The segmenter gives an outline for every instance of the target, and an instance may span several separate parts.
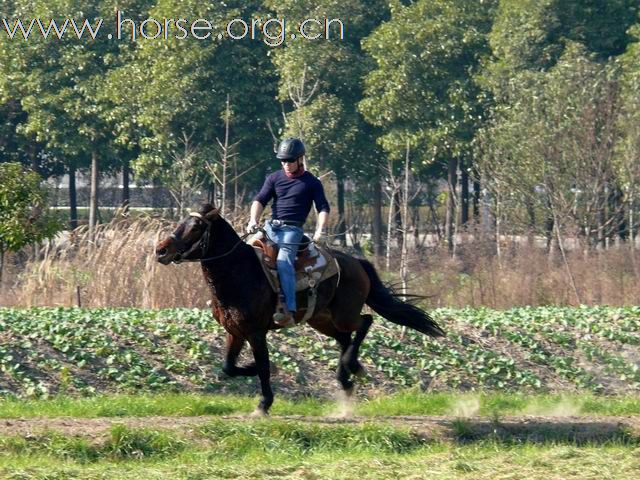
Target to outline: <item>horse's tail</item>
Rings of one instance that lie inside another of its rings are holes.
[[[365,303],[383,317],[396,324],[408,327],[433,337],[445,336],[445,332],[441,328],[428,314],[414,305],[404,302],[398,298],[399,295],[394,292],[383,284],[376,271],[374,266],[366,260],[360,259],[359,261],[366,272],[371,282],[371,289]]]

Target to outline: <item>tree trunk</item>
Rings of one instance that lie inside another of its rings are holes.
[[[435,210],[433,198],[430,195],[428,201],[428,206],[431,216],[431,220],[436,232],[438,244],[442,239],[442,232],[440,226],[440,221],[437,214],[436,210]],[[428,233],[428,229],[425,232],[425,243],[426,241],[426,237]]]
[[[338,241],[341,246],[346,246],[346,233],[345,210],[345,189],[344,180],[342,175],[336,175],[337,189],[337,196],[338,216],[338,220],[336,233],[336,237]]]
[[[496,248],[496,252],[499,263],[501,265],[500,261],[502,257],[501,240],[501,199],[499,193],[496,197],[495,218]]]
[[[94,150],[91,156],[91,178],[90,195],[89,218],[89,227],[90,237],[93,238],[97,221],[98,195],[98,153]]]
[[[607,216],[607,194],[606,187],[603,187],[599,193],[599,202],[597,216],[597,228],[596,233],[597,237],[596,240],[598,249],[605,249],[607,241],[606,236],[605,227]]]
[[[481,235],[484,241],[489,241],[495,233],[495,214],[494,200],[488,189],[481,191],[480,203],[479,208],[480,206]]]
[[[534,238],[536,223],[536,218],[534,205],[532,199],[526,199],[525,202],[527,213],[529,219],[528,223],[527,240],[529,247],[534,247],[535,243],[535,238]]]
[[[407,288],[409,271],[408,264],[408,248],[409,206],[409,190],[410,168],[410,147],[408,141],[407,143],[405,161],[403,194],[402,213],[402,227],[401,225],[402,235],[401,262],[400,273],[402,285],[402,290],[403,294],[407,294]]]
[[[475,220],[477,221],[480,215],[480,209],[479,209],[481,194],[481,185],[480,180],[473,180],[473,215]]]
[[[3,274],[4,264],[5,253],[4,249],[0,249],[0,290],[2,287]]]
[[[469,220],[469,177],[468,170],[462,161],[460,166],[461,174],[461,178],[460,176],[461,184],[461,225],[466,225]]]
[[[635,248],[635,240],[634,217],[634,201],[633,190],[629,186],[628,193],[628,200],[629,208],[628,206],[629,213],[628,217],[629,227],[628,226],[630,244],[632,249]]]
[[[41,173],[41,170],[40,159],[38,155],[38,151],[36,149],[35,145],[31,144],[29,148],[29,156],[31,160],[31,167],[33,171],[39,174]]]
[[[457,178],[456,174],[457,164],[457,158],[451,157],[448,162],[448,191],[445,230],[445,236],[447,240],[448,249],[450,253],[453,253],[454,231],[454,224],[456,216],[456,194]]]
[[[420,204],[418,203],[412,207],[412,219],[413,231],[414,245],[414,249],[421,249],[423,245],[420,241],[420,232],[419,228],[420,216]]]
[[[402,245],[403,232],[402,231],[402,219],[401,208],[402,204],[400,191],[401,187],[399,185],[394,194],[395,198],[393,204],[393,223],[395,227],[394,231],[397,247]]]
[[[458,207],[455,211],[455,219],[453,231],[453,248],[451,252],[453,258],[457,258],[457,241],[459,230],[462,225],[461,217],[463,209],[461,208],[462,202],[461,182],[457,182],[455,190],[456,194],[456,204]],[[463,165],[461,159],[458,164],[458,168],[456,174],[458,179],[463,179],[463,170],[460,169]],[[467,189],[467,195],[468,193],[468,187]],[[468,216],[468,209],[467,214]]]
[[[623,199],[623,193],[621,189],[616,186],[613,196],[613,214],[615,217],[615,221],[613,234],[615,235],[615,242],[617,246],[628,238],[628,229],[626,221],[625,206]]]
[[[372,215],[372,237],[373,249],[376,261],[380,261],[383,254],[382,237],[382,192],[380,179],[378,178],[374,181],[373,188],[373,199],[372,206],[373,210]]]
[[[130,203],[130,172],[129,163],[130,162],[126,161],[122,168],[122,187],[123,185],[121,203],[124,210],[128,211]]]
[[[394,205],[396,196],[394,191],[389,196],[389,204],[388,211],[387,228],[386,251],[386,270],[389,271],[390,269],[390,262],[392,241],[393,219]]]
[[[68,174],[69,176],[69,195],[70,217],[70,225],[71,231],[78,227],[77,197],[76,178],[76,169],[74,164],[69,166]]]
[[[238,203],[240,202],[239,196],[238,183],[238,173],[237,156],[234,156],[233,161],[233,171],[234,169],[233,176],[234,174],[233,181],[233,193],[232,212],[234,217],[239,207]]]
[[[546,246],[547,252],[551,258],[553,255],[553,245],[554,221],[552,216],[549,216],[545,222],[545,228]]]
[[[211,205],[215,205],[216,191],[216,187],[215,182],[214,182],[209,185],[207,195],[207,200]]]

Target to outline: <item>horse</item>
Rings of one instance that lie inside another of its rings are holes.
[[[266,332],[280,328],[271,318],[277,307],[278,296],[271,286],[252,246],[246,243],[211,204],[206,204],[179,222],[173,233],[158,242],[155,250],[156,260],[165,265],[187,261],[199,262],[212,295],[211,302],[214,317],[227,332],[223,370],[228,376],[258,376],[261,389],[261,398],[254,415],[267,415],[274,398],[270,382],[270,366]],[[391,322],[408,327],[433,337],[445,336],[445,332],[428,314],[414,305],[403,301],[388,287],[383,284],[371,262],[334,250],[330,250],[339,265],[340,273],[324,280],[317,286],[317,298],[314,312],[307,322],[312,328],[337,341],[341,351],[336,377],[346,396],[351,396],[354,386],[353,377],[362,375],[365,371],[358,359],[359,349],[373,322],[372,314],[360,314],[365,304]],[[244,366],[237,365],[238,356],[247,341],[252,351],[254,361]],[[303,292],[299,292],[299,305],[304,305],[302,298]]]

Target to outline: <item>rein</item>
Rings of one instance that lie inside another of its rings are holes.
[[[204,255],[207,248],[212,222],[197,212],[191,212],[190,215],[199,219],[205,223],[207,227],[201,238],[196,242],[185,252],[177,251],[180,255],[180,259],[172,261],[173,263],[192,262],[204,262],[219,259],[230,255],[250,234],[248,233],[240,237],[239,241],[228,251],[223,254],[206,258],[192,259],[183,259],[183,257],[193,252],[199,244],[202,251],[202,255]],[[183,243],[172,234],[171,236],[178,244]]]
[[[242,236],[241,236],[238,242],[227,252],[223,254],[217,256],[200,259],[194,260],[192,261],[198,261],[202,262],[207,261],[214,260],[225,257],[231,254],[249,235],[250,234],[246,234]]]

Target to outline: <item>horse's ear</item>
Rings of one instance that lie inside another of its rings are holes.
[[[199,213],[204,216],[211,212],[211,211],[216,210],[214,206],[212,204],[208,203],[202,203],[199,209]]]
[[[200,213],[207,219],[211,221],[215,220],[220,217],[219,216],[219,210],[208,203],[207,206],[209,208],[203,208]]]

